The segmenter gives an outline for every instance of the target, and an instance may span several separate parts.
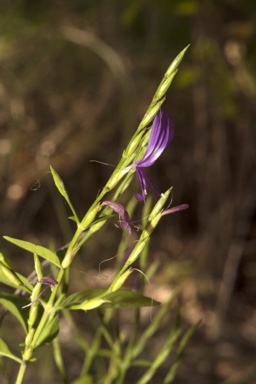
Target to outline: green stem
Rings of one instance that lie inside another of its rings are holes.
[[[28,363],[24,362],[20,365],[20,368],[16,379],[15,384],[22,384],[25,374],[27,366],[27,364]]]
[[[53,341],[53,347],[54,357],[56,365],[58,368],[62,378],[62,382],[65,384],[68,384],[68,380],[66,372],[65,365],[63,359],[61,348],[60,341],[58,337],[56,337]]]
[[[82,376],[88,373],[94,358],[100,348],[101,338],[102,340],[102,334],[100,330],[98,330],[95,336],[92,344],[90,350],[87,351],[83,365],[81,372],[81,376]]]
[[[127,373],[127,371],[131,364],[132,358],[132,353],[134,345],[135,344],[138,331],[140,322],[140,310],[136,309],[134,314],[135,318],[135,323],[133,329],[132,335],[129,339],[128,345],[120,368],[120,372],[119,376],[117,380],[117,384],[123,384],[125,381],[125,377]]]
[[[30,345],[26,346],[25,350],[24,351],[24,356],[27,356],[27,353],[29,353],[29,359],[23,360],[23,362],[20,367],[15,384],[21,384],[23,381],[27,366],[29,361],[32,357],[34,348],[35,348],[36,343],[43,329],[47,322],[49,317],[49,313],[50,313],[53,307],[53,305],[57,292],[57,287],[53,291],[46,306],[44,310],[44,313],[35,332],[33,339]],[[64,269],[60,269],[58,277],[57,280],[59,283],[62,279],[64,274]],[[30,355],[31,352],[31,357]]]
[[[48,320],[50,312],[52,311],[53,305],[57,292],[57,286],[56,289],[54,289],[44,310],[44,313],[35,332],[35,334],[32,342],[30,346],[33,350],[35,346],[38,339],[41,334],[42,331]],[[57,279],[58,282],[60,283],[64,275],[65,270],[63,269],[62,268],[59,272]]]

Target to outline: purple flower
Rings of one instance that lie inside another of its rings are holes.
[[[156,188],[146,173],[144,169],[154,164],[171,141],[174,135],[174,129],[173,124],[171,119],[165,111],[161,109],[154,118],[150,135],[147,149],[142,159],[135,162],[126,168],[128,170],[135,168],[136,170],[136,175],[141,188],[141,193],[136,193],[136,199],[140,201],[145,200],[147,193],[147,181],[159,196],[161,195]]]
[[[124,230],[128,230],[129,235],[131,235],[132,231],[132,227],[133,228],[139,229],[139,226],[136,226],[130,218],[128,213],[122,205],[118,203],[110,201],[103,201],[101,204],[101,206],[108,206],[119,215],[119,222],[115,225],[118,227]]]

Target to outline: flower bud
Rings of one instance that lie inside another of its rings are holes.
[[[137,135],[137,136],[132,139],[123,153],[123,157],[128,158],[132,156],[136,150],[137,148],[141,143],[142,136],[144,135],[144,131],[142,129]]]
[[[85,310],[85,311],[88,310],[94,309],[100,306],[105,303],[109,302],[109,300],[102,299],[98,298],[93,298],[95,299],[87,300],[81,304],[80,309]]]
[[[33,301],[39,296],[41,289],[41,284],[38,282],[35,286],[32,292],[31,297],[31,301]]]
[[[25,350],[23,354],[23,360],[25,361],[29,361],[31,358],[33,354],[33,349],[31,348],[29,348]]]
[[[118,290],[124,283],[133,271],[133,269],[131,268],[127,270],[121,275],[122,276],[116,277],[118,278],[114,280],[109,289],[110,292],[114,292]]]
[[[18,286],[22,285],[22,283],[21,281],[15,273],[5,265],[4,264],[0,262],[0,267],[2,270],[2,271],[11,284]]]
[[[36,321],[38,313],[38,303],[34,303],[34,305],[31,305],[29,314],[28,323],[29,327],[32,328]]]
[[[83,231],[89,227],[95,218],[99,210],[99,205],[98,205],[92,209],[92,210],[87,213],[81,222],[79,226]]]
[[[66,269],[67,268],[69,267],[75,256],[78,250],[78,248],[75,248],[73,249],[65,255],[65,256],[62,262],[62,268]]]
[[[117,169],[112,175],[108,181],[105,187],[106,190],[109,191],[111,190],[118,184],[125,174],[127,174],[128,170],[125,168],[121,168],[123,169]]]
[[[35,333],[35,329],[33,328],[31,328],[27,335],[25,339],[25,345],[28,347],[31,343],[33,339]]]
[[[152,223],[152,222],[158,214],[162,211],[167,200],[173,188],[174,187],[170,187],[166,192],[162,194],[158,201],[155,205],[150,215],[149,216],[148,221]]]
[[[162,99],[148,109],[141,122],[139,126],[139,128],[140,130],[146,127],[153,119],[159,110],[160,110],[161,106],[165,100],[163,99]]]
[[[38,256],[36,255],[38,254],[34,254],[34,261],[35,269],[37,276],[37,277],[39,281],[42,277],[42,269],[40,261]]]

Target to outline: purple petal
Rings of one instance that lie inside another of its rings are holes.
[[[136,193],[136,199],[139,201],[145,200],[147,193],[147,188],[145,176],[145,172],[141,169],[138,167],[136,167],[136,176],[141,188],[141,195],[140,193]]]
[[[160,110],[154,119],[150,136],[147,149],[143,158],[135,163],[138,167],[147,167],[152,165],[160,156],[164,150],[172,140],[174,135],[174,129],[173,124],[171,119],[168,115],[164,110]]]
[[[57,284],[59,283],[54,279],[50,277],[42,277],[40,281],[39,282],[43,285],[47,285],[52,288],[53,287]]]
[[[136,193],[136,199],[139,201],[145,200],[147,193],[147,183],[145,182],[149,182],[150,185],[155,192],[158,196],[162,196],[161,195],[155,186],[150,178],[144,170],[138,167],[136,169],[136,173],[137,179],[140,185],[141,189],[141,193]]]
[[[171,119],[168,115],[164,110],[160,109],[160,110],[155,117],[152,126],[151,134],[150,135],[147,148],[145,153],[142,159],[135,162],[126,168],[127,171],[135,167],[136,171],[136,176],[141,188],[141,193],[137,193],[135,196],[138,201],[145,200],[147,193],[147,182],[149,182],[152,187],[160,197],[161,195],[156,188],[151,180],[142,168],[148,167],[155,163],[155,162],[159,157],[173,138],[174,134],[174,129],[173,124]]]
[[[106,201],[102,202],[101,206],[108,206],[119,215],[119,222],[115,225],[118,227],[124,230],[128,230],[129,236],[132,232],[132,227],[134,227],[134,225],[130,218],[128,213],[122,205],[118,203],[110,201]]]
[[[165,212],[164,210],[161,216],[171,214],[175,212],[181,211],[186,209],[190,207],[189,206],[188,204],[183,204],[178,206],[165,210]]]

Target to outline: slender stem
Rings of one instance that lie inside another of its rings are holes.
[[[62,378],[62,382],[65,384],[68,384],[68,380],[64,362],[63,359],[61,348],[60,341],[58,337],[56,337],[53,341],[53,349],[55,362],[58,368]]]
[[[86,354],[81,372],[81,376],[87,374],[95,356],[100,348],[101,338],[102,340],[102,334],[100,329],[98,329],[92,343],[90,350],[88,350]]]
[[[117,382],[119,384],[123,384],[124,382],[127,371],[131,364],[132,359],[132,355],[134,344],[135,344],[138,331],[140,322],[140,309],[136,309],[134,315],[135,320],[132,334],[129,339],[125,354],[123,358],[122,364],[120,368],[120,373]]]
[[[25,348],[24,355],[28,352],[30,351],[31,353],[30,359],[31,358],[37,341],[42,331],[48,320],[50,311],[52,310],[53,305],[57,292],[57,286],[53,291],[45,308],[44,313],[35,332],[33,339],[30,345]],[[21,384],[23,381],[26,370],[29,360],[28,358],[28,360],[24,360],[20,367],[15,384]],[[62,279],[64,274],[65,269],[61,269],[58,276],[57,280],[59,283]]]
[[[16,379],[15,384],[22,384],[25,374],[27,366],[27,364],[28,363],[24,362],[20,365],[20,368]]]

